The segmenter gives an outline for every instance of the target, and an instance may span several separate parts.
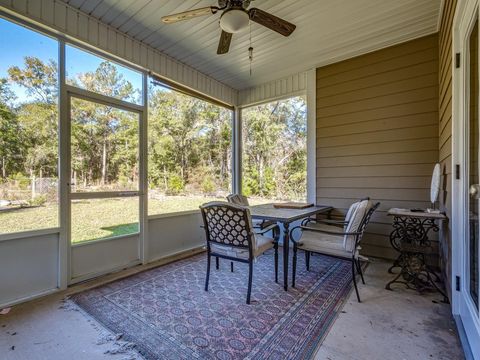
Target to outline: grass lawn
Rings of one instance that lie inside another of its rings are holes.
[[[80,200],[72,202],[72,243],[105,238],[138,232],[139,207],[138,198],[118,198],[112,199]],[[58,207],[53,205],[29,208],[8,211],[0,211],[0,234],[49,228],[58,227]],[[192,210],[197,210],[202,203],[223,199],[204,197],[181,197],[177,196],[161,200],[149,199],[149,215],[153,215]],[[269,201],[257,199],[253,199],[252,204],[264,203]]]

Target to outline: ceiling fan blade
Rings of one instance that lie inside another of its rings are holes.
[[[224,54],[228,53],[230,46],[233,34],[226,32],[222,30],[222,31],[218,47],[217,52],[218,55]]]
[[[268,28],[279,33],[284,36],[289,36],[296,29],[296,25],[288,22],[280,18],[266,12],[256,8],[249,9],[249,15],[251,20]]]
[[[164,16],[160,19],[165,23],[168,24],[175,23],[181,21],[186,20],[197,17],[202,16],[213,14],[214,14],[218,11],[218,7],[214,7],[210,6],[212,7],[206,7],[187,11],[175,14]]]

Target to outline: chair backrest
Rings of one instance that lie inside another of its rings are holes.
[[[225,202],[210,202],[200,206],[206,234],[207,243],[209,247],[211,242],[222,245],[255,249],[255,240],[250,213],[248,208]]]
[[[345,224],[344,229],[345,231],[354,213],[358,206],[362,201],[369,200],[369,197],[365,197],[354,203],[350,206],[345,216],[345,220],[344,218]]]
[[[371,217],[376,210],[377,210],[380,205],[380,202],[378,202],[371,206],[369,207],[368,211],[367,211],[360,227],[359,231],[361,234],[359,239],[357,240],[360,241],[365,231],[367,225],[369,224]]]
[[[246,196],[239,194],[231,194],[227,196],[227,201],[230,203],[242,206],[249,206],[248,198]]]
[[[372,202],[369,200],[361,200],[354,211],[345,231],[345,232],[350,233],[355,232],[360,234],[356,235],[344,235],[344,245],[345,250],[350,251],[354,251],[358,245],[362,238],[366,227],[373,213],[378,207],[380,204],[379,202],[372,206]]]

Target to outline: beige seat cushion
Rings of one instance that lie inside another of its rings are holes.
[[[257,234],[255,234],[256,244],[256,249],[254,252],[254,257],[257,257],[261,255],[266,251],[274,247],[274,241],[272,238]]]
[[[248,248],[244,248],[225,245],[220,244],[211,242],[210,244],[212,252],[217,254],[241,259],[248,260],[249,256]],[[255,258],[259,256],[269,249],[273,248],[273,239],[259,234],[255,234],[255,240],[256,246],[253,252],[253,257]]]
[[[345,249],[343,245],[344,237],[343,235],[336,235],[326,234],[310,231],[303,231],[302,236],[298,244],[298,248],[304,250],[311,251],[334,256],[348,258],[352,258],[352,252]]]

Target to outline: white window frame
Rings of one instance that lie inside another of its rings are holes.
[[[465,81],[465,72],[469,67],[469,60],[467,54],[468,46],[467,39],[462,38],[462,34],[470,33],[474,25],[474,20],[478,15],[479,0],[459,0],[457,6],[453,23],[453,40],[451,57],[452,75],[452,180],[451,188],[452,192],[452,251],[451,255],[452,265],[451,277],[452,281],[452,311],[454,315],[469,314],[472,321],[462,323],[466,334],[480,334],[480,322],[478,318],[478,310],[469,296],[465,296],[464,292],[469,288],[468,279],[464,276],[468,262],[464,255],[464,249],[466,245],[467,233],[468,205],[467,201],[468,191],[467,171],[469,146],[468,121],[469,104],[466,96],[469,92],[469,80]],[[477,343],[469,344],[474,353],[480,349],[480,345]],[[454,60],[457,53],[460,53],[460,65],[457,69]],[[456,282],[457,276],[460,280],[460,292],[456,288]],[[460,166],[459,178],[456,178],[456,166]]]
[[[301,97],[305,98],[307,113],[306,125],[307,133],[306,147],[307,159],[306,196],[307,202],[316,204],[316,112],[315,108],[316,100],[316,74],[314,70],[307,73],[307,78],[308,86],[306,91],[299,91],[285,95],[270,98],[250,104],[240,106],[235,108],[235,132],[234,136],[235,146],[235,172],[232,176],[234,182],[232,187],[236,193],[242,194],[243,172],[243,163],[242,158],[243,146],[242,141],[243,111],[250,108],[267,104],[277,101],[287,100],[292,98]]]

